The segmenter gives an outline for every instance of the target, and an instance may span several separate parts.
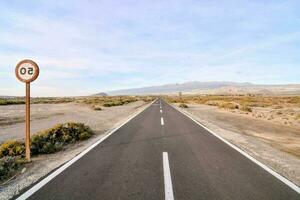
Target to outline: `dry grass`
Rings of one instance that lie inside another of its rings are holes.
[[[34,104],[51,104],[66,103],[73,102],[77,99],[76,98],[62,97],[45,97],[41,98],[31,98],[31,103]],[[0,106],[21,104],[25,104],[25,99],[21,97],[15,97],[13,98],[0,98]]]
[[[217,96],[209,95],[205,96],[197,95],[185,95],[183,96],[182,97],[182,101],[185,102],[191,103],[211,105],[216,106],[223,107],[222,104],[227,104],[233,103],[244,106],[253,107],[273,107],[277,109],[283,108],[283,106],[286,107],[299,107],[300,109],[300,96],[283,96],[285,97],[277,96],[256,96],[252,95],[238,96]],[[178,96],[166,96],[165,98],[168,102],[172,103],[176,103],[180,102],[180,100]],[[231,107],[230,104],[229,107]]]

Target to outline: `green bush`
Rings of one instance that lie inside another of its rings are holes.
[[[80,140],[85,140],[91,137],[91,134],[87,132],[82,132],[81,134],[80,132],[79,139]]]
[[[0,105],[8,105],[21,104],[25,104],[25,101],[20,99],[0,99]]]
[[[4,157],[5,156],[24,156],[25,152],[25,146],[24,142],[19,141],[15,141],[11,140],[13,141],[7,141],[1,144],[0,149],[0,158]]]
[[[188,105],[187,105],[183,103],[182,102],[179,106],[179,107],[184,108],[188,108]]]
[[[78,141],[83,140],[90,138],[93,134],[93,131],[87,126],[81,123],[66,123],[64,124],[60,124],[54,127],[43,132],[37,134],[32,137],[31,142],[31,151],[33,155],[40,154],[46,154],[55,152],[61,150],[64,145]]]

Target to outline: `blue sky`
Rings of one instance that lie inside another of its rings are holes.
[[[253,1],[176,0],[168,1],[155,0],[147,1],[126,1],[68,0],[64,1],[28,0],[1,0],[0,5],[0,95],[23,95],[25,85],[16,80],[14,73],[15,65],[21,60],[25,58],[33,59],[39,64],[41,72],[39,78],[32,85],[32,96],[41,96],[87,95],[102,91],[189,81],[226,81],[249,82],[264,84],[300,83],[300,1],[259,0]]]

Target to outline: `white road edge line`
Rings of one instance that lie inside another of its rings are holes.
[[[165,197],[165,200],[174,200],[173,190],[171,176],[169,164],[168,154],[167,152],[163,152],[163,164],[164,180]]]
[[[163,127],[164,124],[164,120],[162,116],[161,118],[161,124]]]
[[[69,161],[42,180],[35,185],[27,191],[17,198],[17,200],[24,200],[28,198],[40,189],[50,181],[60,174],[62,172],[90,151],[118,130],[134,118],[140,114],[154,103],[157,100],[155,100],[143,109],[128,119],[120,125],[111,131],[105,136],[96,142],[79,154]]]
[[[223,138],[213,131],[209,129],[202,124],[196,120],[189,114],[182,111],[176,107],[172,105],[171,105],[172,107],[189,118],[202,127],[219,139],[237,151],[261,167],[275,177],[284,183],[295,191],[300,194],[300,187],[299,187],[291,181],[284,177],[267,166],[248,154],[244,151],[233,144],[229,142]]]

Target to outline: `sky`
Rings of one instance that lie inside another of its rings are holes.
[[[220,1],[214,0],[142,0],[136,1],[122,0],[118,1],[112,0],[63,0],[59,1],[33,0],[0,0],[0,95],[24,95],[25,85],[17,80],[14,73],[16,64],[23,59],[31,59],[37,62],[40,68],[40,75],[36,81],[32,83],[31,90],[33,96],[67,96],[88,95],[104,91],[192,81],[225,81],[248,82],[263,84],[287,84],[300,83],[300,1],[258,0],[245,1],[231,0]]]

